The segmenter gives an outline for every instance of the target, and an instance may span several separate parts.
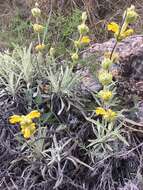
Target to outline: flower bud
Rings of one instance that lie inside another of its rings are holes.
[[[103,118],[109,122],[110,122],[114,121],[117,117],[117,113],[113,111],[110,109],[108,109],[104,115]]]
[[[41,15],[41,11],[38,7],[34,7],[36,8],[31,9],[31,12],[34,17],[40,17]]]
[[[71,56],[71,57],[73,61],[77,61],[79,58],[78,54],[77,53],[73,53]]]
[[[55,53],[55,48],[51,47],[49,51],[50,56],[53,57],[54,57]]]
[[[105,70],[103,70],[99,72],[99,76],[98,77],[99,81],[103,86],[108,85],[112,82],[112,79],[113,77],[111,73]]]
[[[111,54],[111,52],[105,52],[104,55],[105,58],[109,59],[111,59],[112,63],[114,63],[118,62],[119,58],[119,54],[115,52],[112,53],[112,57]],[[111,57],[112,58],[110,58],[110,57]]]
[[[74,46],[77,48],[81,48],[81,44],[79,40],[75,40],[74,42]]]
[[[130,8],[127,8],[126,12],[124,14],[124,18],[126,16],[125,22],[130,23],[132,23],[136,21],[138,17],[138,15],[135,10],[135,6],[133,5],[132,4]]]
[[[43,26],[39,24],[34,24],[33,26],[34,32],[38,33],[42,33],[44,30],[44,26]]]
[[[104,58],[104,59],[101,64],[102,68],[106,70],[108,70],[111,66],[113,63],[111,59],[109,58]]]
[[[101,107],[97,107],[95,111],[95,112],[97,116],[101,115],[101,116],[105,115],[106,111],[105,109]]]
[[[82,24],[78,26],[78,30],[81,35],[84,35],[89,32],[89,29],[87,25],[83,23],[84,24]]]
[[[85,23],[87,19],[87,14],[88,13],[84,12],[82,14],[82,22]]]
[[[35,6],[35,7],[39,7],[39,5],[36,1]]]
[[[128,29],[124,32],[120,34],[122,35],[120,35],[122,39],[123,39],[130,36],[134,34],[134,30],[132,29]]]

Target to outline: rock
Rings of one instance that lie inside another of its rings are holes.
[[[117,92],[120,98],[124,108],[129,108],[129,109],[134,106],[137,105],[137,106],[139,110],[138,114],[140,122],[143,122],[143,116],[142,118],[143,110],[143,104],[139,102],[143,102],[143,35],[136,35],[127,38],[123,41],[119,42],[116,48],[116,53],[118,53],[119,57],[119,62],[112,70],[114,77],[118,82],[117,88]],[[91,48],[89,48],[83,56],[86,57],[96,54],[99,61],[101,61],[101,59],[105,52],[111,52],[113,48],[115,43],[115,39],[110,39],[109,41],[102,43],[97,43],[93,44]],[[136,103],[134,100],[136,96],[138,100]],[[114,74],[114,69],[116,72],[115,76]]]
[[[143,97],[143,49],[143,35],[136,35],[127,38],[121,42],[119,42],[116,48],[116,53],[118,53],[119,57],[119,64],[113,65],[112,70],[114,77],[120,81],[120,88],[118,88],[123,97],[125,92],[137,95],[141,97]],[[100,62],[105,52],[111,52],[115,44],[115,39],[110,39],[109,41],[102,43],[96,43],[91,46],[83,55],[83,58],[86,58],[94,54],[96,54],[96,59]],[[100,89],[101,87],[99,84],[97,79],[88,71],[82,71],[84,78],[84,82],[82,83],[86,86],[85,87],[90,89],[91,90]],[[95,64],[94,60],[91,64]],[[121,87],[126,89],[122,90]],[[96,87],[98,86],[99,88]]]
[[[90,91],[95,92],[97,92],[102,89],[102,87],[97,78],[94,76],[93,75],[88,68],[84,68],[83,70],[81,69],[78,71],[76,72],[81,75],[82,79],[80,85],[80,90],[84,93],[82,94],[88,95]]]
[[[122,82],[128,82],[131,89],[129,90],[133,91],[134,89],[134,93],[138,95],[143,96],[143,49],[143,35],[136,35],[127,38],[121,42],[119,42],[116,48],[116,53],[118,53],[119,57],[119,64],[113,70],[115,69],[120,78]],[[103,43],[97,43],[93,44],[91,48],[84,54],[84,57],[86,57],[96,53],[98,56],[100,61],[105,52],[111,52],[113,48],[115,43],[115,39],[112,39],[108,41]]]
[[[136,78],[139,80],[143,80],[143,74],[142,76],[143,70],[143,35],[136,35],[127,38],[121,42],[119,42],[116,48],[116,52],[118,53],[119,57],[119,62],[121,67],[122,73],[123,76],[127,76],[132,75],[129,77],[136,79]],[[100,44],[101,43],[96,43],[92,45],[92,46],[89,50],[89,54],[97,53],[101,56],[106,52],[111,52],[113,48],[115,43],[115,39],[112,39],[108,41]]]
[[[143,48],[142,50],[143,44],[143,35],[133,35],[135,36],[131,36],[125,39],[118,43],[116,50],[119,54],[120,52],[119,56],[122,58],[128,57],[128,56],[137,53],[135,54],[139,54],[136,52],[142,51],[143,53]],[[115,39],[110,39],[109,41],[102,43],[97,43],[93,44],[91,48],[90,47],[89,52],[93,53],[94,52],[101,52],[103,53],[107,51],[111,51],[113,48],[115,43]]]

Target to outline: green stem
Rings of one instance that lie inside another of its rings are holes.
[[[38,42],[40,46],[41,43],[40,34],[38,32]]]
[[[51,4],[49,16],[47,21],[46,28],[44,32],[42,43],[44,44],[46,36],[48,29],[48,28],[50,21],[52,13],[52,0],[51,0]]]
[[[116,38],[116,41],[114,46],[113,47],[110,57],[111,60],[116,48],[119,41],[120,40],[118,40],[123,29],[124,30],[126,26],[127,29],[127,26],[125,22],[127,14],[127,10],[126,10],[124,19],[123,20],[118,34]]]

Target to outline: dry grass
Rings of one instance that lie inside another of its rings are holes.
[[[85,9],[88,13],[89,14],[89,18],[90,24],[95,33],[98,40],[102,40],[103,41],[107,39],[108,37],[108,33],[105,32],[106,25],[109,21],[113,20],[119,22],[120,22],[123,11],[124,10],[132,4],[134,4],[136,7],[138,14],[139,12],[140,17],[138,21],[135,26],[136,30],[136,32],[140,33],[142,29],[143,23],[143,16],[142,12],[143,6],[143,1],[141,0],[135,0],[137,1],[131,0],[117,0],[119,1],[109,0],[111,1],[105,0],[102,1],[98,0],[90,0],[88,1],[84,0],[84,5]]]
[[[49,10],[51,6],[51,2],[52,2],[52,6],[55,13],[58,9],[59,10],[65,14],[68,14],[73,8],[77,7],[83,10],[86,10],[88,14],[89,18],[89,23],[93,31],[93,32],[98,40],[104,41],[109,37],[107,32],[105,32],[106,25],[110,20],[119,21],[121,20],[121,16],[123,12],[123,9],[125,9],[131,5],[131,4],[135,4],[138,14],[139,12],[140,17],[137,22],[135,26],[137,34],[142,32],[143,24],[143,1],[141,0],[116,0],[118,1],[112,0],[87,0],[60,0],[62,1],[56,0],[39,0],[40,7],[47,13]],[[32,1],[28,1],[30,6],[34,4],[35,0],[30,0]]]
[[[124,8],[125,9],[132,4],[134,4],[135,5],[140,16],[135,26],[133,27],[136,29],[136,33],[140,33],[142,32],[143,24],[143,1],[141,0],[116,0],[118,1],[112,0],[101,0],[103,1],[97,0],[45,0],[39,0],[38,3],[42,10],[47,14],[51,8],[52,7],[52,9],[55,13],[60,12],[65,15],[69,14],[76,7],[87,11],[89,19],[89,25],[93,32],[93,38],[96,38],[97,41],[105,41],[110,37],[108,33],[107,31],[106,33],[106,27],[107,23],[111,20],[117,21],[117,22],[121,20],[121,16]],[[35,0],[11,0],[13,1],[8,0],[2,1],[4,0],[0,0],[0,21],[3,29],[7,27],[11,21],[11,19],[16,12],[18,6],[18,8],[20,8],[21,13],[22,11],[22,3],[23,5],[23,12],[21,15],[24,17],[28,17],[28,11],[30,12],[27,8],[25,9],[26,6],[30,7],[34,7]],[[51,5],[52,2],[52,6]]]
[[[14,14],[15,10],[14,4],[12,3],[10,2],[12,1],[6,0],[7,1],[0,0],[0,20],[1,24],[3,27],[7,27],[7,26],[9,23],[11,19]]]
[[[4,0],[6,1],[0,0],[0,21],[2,28],[3,29],[4,29],[9,26],[10,23],[13,18],[18,11],[20,15],[20,16],[25,17],[27,17],[29,10],[27,9],[28,7],[28,5],[25,0]]]

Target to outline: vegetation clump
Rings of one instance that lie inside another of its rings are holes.
[[[63,55],[59,56],[53,42],[49,43],[47,38],[50,25],[51,14],[46,22],[42,19],[42,11],[36,1],[35,7],[31,9],[31,13],[34,20],[32,24],[33,32],[35,36],[28,48],[23,46],[15,45],[14,49],[0,54],[0,103],[1,107],[0,118],[0,157],[1,161],[0,168],[0,189],[17,189],[34,190],[38,189],[75,190],[105,190],[136,189],[141,190],[140,182],[141,184],[142,168],[142,143],[140,138],[128,129],[128,123],[135,123],[127,117],[127,113],[131,110],[125,110],[120,104],[120,100],[117,94],[118,82],[115,78],[111,70],[113,66],[117,64],[118,56],[116,49],[117,45],[120,41],[133,34],[133,29],[129,26],[138,19],[138,14],[133,5],[124,11],[121,25],[114,22],[108,24],[107,29],[114,33],[115,43],[113,48],[110,52],[106,52],[99,63],[95,73],[93,72],[97,82],[102,87],[96,91],[85,89],[88,92],[86,96],[81,88],[82,82],[87,79],[82,75],[81,68],[87,69],[89,65],[88,61],[85,65],[81,64],[83,59],[82,54],[92,41],[88,24],[88,16],[86,12],[82,12],[80,19],[81,22],[77,24],[77,35],[70,39],[72,45],[63,59]]]

